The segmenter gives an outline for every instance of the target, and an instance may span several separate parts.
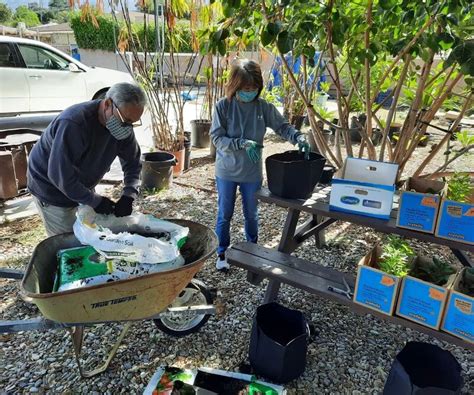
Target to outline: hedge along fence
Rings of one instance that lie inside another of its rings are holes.
[[[78,12],[71,17],[70,25],[71,24],[78,46],[85,49],[95,49],[115,51],[115,40],[119,40],[120,31],[122,28],[122,23],[117,23],[109,16],[102,15],[96,16],[98,27],[94,26],[91,19],[81,20],[81,15]],[[193,52],[191,47],[192,39],[189,21],[182,20],[177,23],[173,39],[175,43],[174,48],[175,52],[181,52],[188,53]],[[156,45],[156,34],[154,24],[147,25],[145,30],[144,24],[140,23],[134,23],[133,26],[142,50],[145,48],[145,41],[147,51],[153,52]],[[169,52],[170,37],[168,32],[166,32],[165,45],[165,51]],[[115,39],[114,38],[114,28],[115,30]]]

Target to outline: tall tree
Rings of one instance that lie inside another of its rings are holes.
[[[34,11],[29,10],[27,6],[19,6],[16,10],[15,12],[14,19],[16,22],[23,22],[25,23],[27,27],[32,27],[40,25],[41,23],[37,15]]]
[[[68,0],[50,0],[49,4],[49,9],[54,12],[65,11],[69,10],[69,7]]]
[[[12,18],[12,10],[6,4],[2,3],[0,3],[0,23],[4,23],[10,21]]]

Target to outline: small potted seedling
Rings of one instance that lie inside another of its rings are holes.
[[[321,82],[319,85],[319,90],[316,95],[315,102],[315,107],[325,107],[328,99],[329,97],[328,92],[330,88],[330,83],[328,82]]]
[[[469,174],[463,173],[455,173],[447,182],[447,188],[446,197],[442,199],[435,233],[438,237],[455,240],[469,244],[474,244],[474,232],[471,230],[474,229],[474,186]]]
[[[436,221],[441,200],[442,193],[445,187],[445,183],[438,180],[430,180],[425,178],[411,177],[405,183],[400,195],[399,205],[396,225],[398,227],[410,229],[433,234],[435,232]]]
[[[448,299],[441,329],[474,344],[474,268],[464,268],[458,275],[450,292]]]
[[[415,254],[413,250],[405,240],[397,236],[388,236],[386,240],[383,244],[376,247],[359,262],[358,272],[356,282],[354,302],[388,315],[392,315],[395,308],[398,291],[401,279],[409,273],[410,264]]]
[[[430,258],[418,256],[411,264],[409,274],[403,278],[401,286],[400,295],[397,306],[397,315],[434,329],[439,329],[441,322],[442,315],[448,294],[448,288],[453,282],[457,270],[446,261],[436,257]]]

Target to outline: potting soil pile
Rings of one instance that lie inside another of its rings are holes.
[[[77,211],[77,219],[73,227],[76,238],[86,246],[58,251],[59,268],[54,290],[61,291],[95,285],[177,268],[184,265],[185,261],[180,253],[180,249],[186,242],[189,232],[189,228],[180,226],[174,223],[156,218],[150,215],[135,213],[130,216],[118,218],[113,215],[98,215],[90,207],[82,206]]]

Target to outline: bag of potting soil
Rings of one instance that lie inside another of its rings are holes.
[[[92,246],[101,254],[109,259],[119,259],[127,262],[153,264],[160,264],[162,270],[182,266],[184,262],[179,250],[185,243],[190,229],[174,223],[156,218],[151,215],[136,213],[126,217],[116,217],[112,215],[104,215],[96,214],[94,210],[87,206],[80,206],[76,215],[77,219],[73,226],[74,234],[82,244]]]
[[[59,268],[54,287],[54,290],[59,292],[83,287],[95,285],[130,277],[128,273],[118,271],[114,270],[113,262],[108,260],[97,252],[93,247],[89,246],[80,247],[62,250],[58,251],[58,260]]]
[[[84,246],[59,251],[58,256],[59,268],[54,287],[54,290],[58,292],[90,286],[97,285],[152,273],[160,272],[167,269],[167,265],[129,262],[119,259],[107,259],[91,246]]]

